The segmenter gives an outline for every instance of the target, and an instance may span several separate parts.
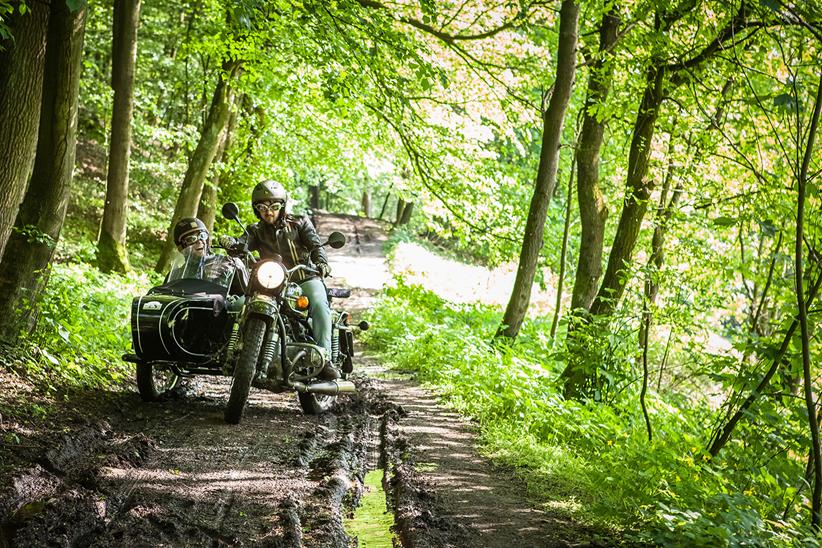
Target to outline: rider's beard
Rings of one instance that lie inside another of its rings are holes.
[[[281,209],[275,213],[270,212],[270,211],[262,215],[263,220],[267,223],[272,225],[276,224],[280,217],[284,209]]]

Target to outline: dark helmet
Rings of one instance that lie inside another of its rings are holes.
[[[199,219],[190,217],[179,220],[175,225],[173,231],[174,242],[179,247],[181,247],[182,239],[191,234],[203,232],[208,236],[209,232],[205,224]]]
[[[288,198],[288,194],[285,188],[279,183],[272,180],[267,180],[256,185],[252,192],[252,206],[260,202],[267,201],[281,201],[286,204]]]

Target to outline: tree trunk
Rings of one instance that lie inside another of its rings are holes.
[[[46,39],[50,7],[46,2],[28,3],[29,12],[22,16],[16,11],[8,17],[7,22],[14,36],[14,41],[8,40],[2,44],[6,49],[0,52],[0,254],[1,258],[12,228],[32,170],[35,156],[42,98]]]
[[[219,158],[220,168],[214,175],[212,181],[205,181],[198,209],[197,216],[206,226],[210,233],[213,231],[213,226],[216,219],[216,212],[218,192],[221,184],[227,175],[227,164],[232,142],[238,119],[238,111],[230,106],[231,110],[229,120],[226,128],[222,135],[215,158]]]
[[[362,205],[363,213],[364,217],[369,218],[371,217],[371,194],[369,190],[365,188],[362,195]]]
[[[590,69],[582,127],[575,155],[578,175],[577,184],[581,229],[580,248],[571,305],[572,309],[589,309],[595,296],[602,269],[602,259],[604,235],[608,212],[599,184],[599,161],[606,120],[595,112],[595,108],[603,104],[606,100],[610,89],[613,73],[613,62],[609,53],[616,42],[619,23],[618,7],[615,2],[604,16],[600,28],[600,40],[598,54]]]
[[[579,6],[572,0],[563,0],[560,12],[558,53],[557,58],[557,75],[552,96],[543,118],[543,135],[540,160],[534,192],[530,205],[515,283],[501,325],[496,334],[496,338],[516,339],[529,304],[537,263],[543,244],[544,226],[549,202],[555,186],[564,118],[570,98],[575,76]]]
[[[552,345],[555,337],[561,311],[561,305],[566,265],[567,246],[570,232],[571,208],[573,193],[574,169],[575,168],[574,161],[572,161],[569,176],[566,200],[566,209],[560,261],[560,266],[557,283],[555,309],[550,330],[550,336],[552,340]]]
[[[181,218],[192,217],[196,214],[203,188],[204,180],[216,154],[220,139],[229,117],[229,107],[233,93],[231,86],[231,81],[239,70],[239,63],[226,63],[223,68],[225,72],[221,76],[216,87],[210,109],[198,143],[189,163],[169,226],[167,238],[155,269],[158,272],[163,273],[169,268],[175,248],[173,237],[173,227]]]
[[[320,189],[318,185],[309,185],[309,207],[313,210],[319,209],[320,205]]]
[[[403,199],[398,197],[396,207],[396,212],[394,224],[399,226],[406,204],[406,203]]]
[[[629,268],[639,231],[653,187],[653,180],[647,178],[648,167],[656,121],[663,97],[667,77],[670,89],[675,88],[694,76],[693,69],[706,61],[722,47],[728,47],[728,42],[733,43],[735,35],[746,26],[746,3],[742,2],[735,16],[716,34],[714,39],[688,60],[672,65],[666,65],[664,59],[657,54],[652,56],[646,75],[646,85],[637,115],[630,150],[624,203],[618,227],[612,246],[605,275],[590,310],[593,315],[608,316],[614,311],[622,296],[628,280],[625,270]],[[674,9],[655,16],[655,27],[662,33],[667,32],[674,23],[686,14],[686,10]]]
[[[811,448],[814,460],[814,487],[812,497],[811,524],[813,531],[818,532],[820,528],[820,512],[822,504],[822,454],[816,404],[813,393],[811,365],[807,303],[805,299],[803,275],[804,216],[808,171],[813,151],[818,122],[822,105],[822,73],[820,73],[819,85],[805,149],[798,179],[797,214],[795,249],[795,271],[796,293],[801,340],[801,349],[803,369],[804,393],[811,436]]]
[[[389,190],[386,194],[378,217],[379,220],[382,220],[390,197],[391,195],[390,188]]]
[[[114,9],[112,57],[112,87],[114,91],[110,149],[105,206],[98,245],[98,264],[102,271],[126,272],[129,268],[126,244],[127,218],[127,204],[129,181],[129,166],[133,105],[134,77],[137,49],[137,35],[139,24],[141,0],[115,0]]]
[[[399,225],[407,225],[410,221],[413,212],[414,204],[413,202],[406,202],[404,207],[402,211],[402,214],[399,220]]]
[[[653,60],[646,75],[646,86],[636,119],[629,157],[626,194],[620,219],[609,257],[606,272],[601,285],[590,310],[593,315],[611,315],[621,298],[628,280],[625,270],[629,267],[640,228],[654,184],[652,179],[647,177],[648,168],[656,122],[663,97],[663,85],[665,78],[665,67],[657,60]]]
[[[13,343],[20,334],[30,331],[36,320],[35,303],[48,279],[49,267],[62,227],[68,202],[75,154],[79,84],[86,13],[84,8],[71,13],[64,2],[54,2],[49,16],[44,67],[43,89],[37,147],[32,176],[28,190],[17,214],[14,230],[7,243],[0,266],[0,339]]]

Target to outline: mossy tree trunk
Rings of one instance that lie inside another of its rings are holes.
[[[205,181],[196,216],[202,220],[210,232],[212,232],[217,212],[217,201],[219,189],[221,184],[228,174],[227,164],[235,130],[238,119],[238,112],[232,104],[229,121],[225,130],[222,135],[218,149],[215,157],[219,159],[219,168],[214,174],[211,181]]]
[[[653,178],[648,176],[650,158],[657,120],[665,95],[694,76],[693,71],[714,55],[717,51],[732,44],[736,36],[747,24],[745,3],[742,2],[736,15],[718,32],[713,40],[689,59],[670,65],[665,64],[666,51],[660,49],[652,54],[647,70],[644,92],[637,112],[629,154],[625,196],[618,226],[612,245],[605,274],[590,309],[590,315],[605,320],[613,313],[621,299],[630,277],[627,273],[630,267],[639,232],[654,186]],[[573,356],[562,375],[566,397],[581,397],[596,376],[596,364],[585,364]],[[655,14],[655,28],[662,33],[667,32],[673,24],[689,12],[690,8],[687,3]],[[577,349],[572,349],[572,353],[578,353]]]
[[[225,129],[229,117],[230,105],[233,93],[231,83],[239,71],[239,62],[226,62],[223,67],[223,73],[217,83],[208,115],[196,148],[190,159],[168,230],[168,235],[155,268],[156,271],[162,273],[168,270],[175,248],[173,237],[173,226],[182,218],[196,216],[206,175],[216,155],[221,135]]]
[[[515,339],[518,334],[529,304],[537,264],[543,245],[543,235],[548,206],[555,187],[563,125],[575,77],[578,34],[579,5],[572,0],[563,0],[560,11],[559,40],[557,59],[557,75],[549,105],[543,117],[543,134],[539,165],[534,192],[530,205],[515,283],[501,324],[495,338]]]
[[[78,95],[86,12],[84,8],[71,13],[64,2],[54,2],[49,16],[39,130],[32,177],[24,199],[18,211],[14,228],[5,248],[0,268],[0,339],[10,342],[16,341],[19,335],[31,330],[36,320],[36,300],[47,283],[50,263],[61,231],[67,207],[75,155]]]
[[[3,41],[4,50],[0,51],[0,258],[12,229],[31,174],[35,156],[42,98],[45,50],[50,5],[41,1],[28,4],[29,12],[22,16],[15,10],[6,21],[15,39]]]
[[[628,278],[625,271],[631,260],[641,224],[646,212],[649,200],[654,187],[654,179],[648,176],[648,169],[657,119],[664,96],[665,69],[658,60],[653,60],[646,73],[646,85],[638,111],[630,148],[624,202],[617,230],[613,242],[608,261],[608,265],[599,290],[590,309],[592,315],[610,315],[622,297]]]
[[[616,1],[604,15],[600,27],[599,49],[596,56],[586,60],[591,66],[588,80],[582,127],[575,154],[577,166],[577,187],[581,229],[580,245],[571,305],[571,309],[589,309],[595,296],[602,271],[602,259],[605,227],[608,214],[608,209],[599,185],[599,167],[600,153],[607,119],[597,112],[605,102],[610,90],[614,67],[611,51],[616,42],[620,20]]]
[[[115,0],[114,7],[111,84],[114,91],[106,198],[97,252],[98,264],[102,271],[126,272],[129,268],[126,244],[127,220],[127,203],[129,183],[129,163],[131,144],[131,131],[133,111],[134,77],[137,49],[137,35],[139,24],[141,0]]]

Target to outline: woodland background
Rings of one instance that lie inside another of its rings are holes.
[[[518,273],[507,309],[454,303],[399,278],[371,313],[376,326],[367,341],[400,366],[417,370],[482,427],[486,452],[521,471],[537,496],[571,514],[614,527],[633,539],[686,544],[817,545],[822,491],[819,427],[819,287],[822,282],[820,156],[815,144],[822,97],[822,4],[769,0],[416,1],[184,0],[177,2],[0,0],[0,336],[5,342],[2,363],[58,399],[71,387],[89,389],[123,385],[132,373],[119,357],[128,347],[128,302],[160,279],[174,251],[166,233],[176,219],[197,214],[219,233],[232,229],[213,213],[227,200],[240,203],[249,222],[248,189],[264,178],[278,179],[292,191],[294,212],[319,209],[383,218],[395,224],[393,243],[414,239],[454,258],[491,268],[514,262]],[[532,284],[557,290],[554,310],[528,310]],[[49,412],[35,404],[28,409],[1,409],[6,417]]]

